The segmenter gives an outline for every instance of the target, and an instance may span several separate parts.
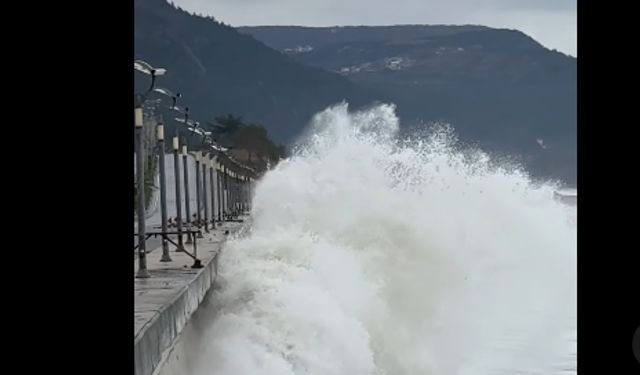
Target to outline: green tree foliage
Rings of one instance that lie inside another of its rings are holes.
[[[282,158],[286,156],[286,148],[282,145],[276,144],[270,137],[266,128],[262,124],[248,123],[243,122],[242,116],[236,116],[232,114],[226,114],[222,116],[216,117],[214,122],[208,126],[217,141],[226,147],[230,148],[235,157],[241,159],[246,158],[245,162],[249,165],[259,170],[264,170],[267,164],[273,164],[278,162]]]

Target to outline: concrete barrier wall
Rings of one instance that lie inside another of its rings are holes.
[[[188,350],[186,342],[188,339],[185,330],[178,338],[170,349],[165,352],[165,354],[153,375],[185,375],[185,368],[188,367],[189,356],[193,354]],[[186,329],[189,330],[189,324]]]
[[[134,340],[135,375],[151,375],[156,371],[166,350],[172,347],[192,315],[196,310],[214,281],[217,273],[218,252],[200,271],[193,281],[170,303],[166,305],[138,335]]]

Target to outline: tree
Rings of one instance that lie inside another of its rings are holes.
[[[223,116],[219,116],[215,118],[213,123],[209,123],[209,129],[213,134],[218,141],[227,147],[231,147],[232,139],[233,135],[241,128],[244,126],[241,115],[237,117],[231,114],[227,114]]]
[[[222,116],[216,117],[212,123],[208,123],[208,127],[218,142],[231,149],[235,149],[239,157],[243,151],[247,153],[248,160],[248,164],[257,169],[264,169],[268,163],[277,163],[285,154],[284,146],[275,144],[269,137],[268,131],[263,125],[254,123],[245,123],[241,116],[236,116],[230,113]]]

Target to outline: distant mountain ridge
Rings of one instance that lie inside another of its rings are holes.
[[[426,123],[439,120],[451,123],[464,141],[472,141],[487,149],[522,155],[530,170],[543,177],[560,177],[570,182],[575,181],[576,149],[576,59],[546,49],[524,34],[511,30],[497,30],[482,26],[418,26],[313,28],[297,27],[244,27],[237,30],[208,17],[195,16],[177,8],[162,0],[135,0],[135,57],[169,69],[159,83],[184,94],[183,105],[189,105],[193,118],[203,122],[228,112],[242,116],[246,122],[261,122],[279,143],[291,141],[300,133],[314,113],[343,100],[356,107],[378,101],[395,102],[404,129],[422,127]],[[146,84],[143,77],[137,77],[137,91]]]
[[[340,74],[361,85],[379,98],[396,103],[404,126],[414,127],[430,121],[444,121],[452,124],[463,139],[475,142],[484,148],[523,156],[526,165],[539,176],[556,177],[576,183],[577,107],[577,59],[546,48],[522,32],[477,26],[457,26],[401,25],[397,26],[355,26],[315,28],[280,26],[243,27],[238,30],[253,36],[302,63]]]

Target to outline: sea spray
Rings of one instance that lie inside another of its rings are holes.
[[[450,127],[437,126],[420,135],[398,139],[399,124],[392,105],[381,105],[351,114],[345,102],[317,114],[291,156],[266,174],[255,189],[250,231],[229,241],[220,259],[219,286],[197,318],[207,320],[198,333],[198,353],[189,364],[188,374],[450,374],[549,373],[557,370],[558,358],[567,355],[562,333],[575,315],[576,285],[576,233],[575,210],[552,199],[556,184],[532,183],[520,167],[498,163],[480,150],[461,147]]]

